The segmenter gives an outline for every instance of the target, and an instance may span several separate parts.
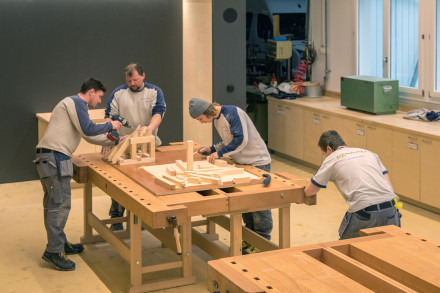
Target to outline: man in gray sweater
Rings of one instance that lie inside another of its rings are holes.
[[[67,258],[65,254],[76,254],[83,251],[83,244],[72,244],[68,242],[64,232],[64,228],[67,221],[71,206],[71,191],[70,184],[73,174],[73,168],[71,158],[79,144],[82,137],[91,143],[103,145],[114,145],[118,143],[108,139],[105,133],[113,129],[118,130],[122,124],[118,121],[107,122],[100,124],[95,124],[89,119],[88,107],[93,108],[99,104],[106,89],[102,82],[93,78],[89,78],[82,85],[79,93],[65,98],[57,104],[52,113],[46,132],[36,148],[36,157],[35,162],[44,193],[43,205],[44,209],[44,222],[47,234],[47,244],[42,258],[55,265],[57,269],[65,271],[75,270],[75,263]]]

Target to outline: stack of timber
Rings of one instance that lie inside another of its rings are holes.
[[[259,177],[245,171],[244,168],[238,168],[230,164],[223,160],[215,160],[215,164],[212,164],[207,161],[201,161],[189,162],[192,166],[188,167],[188,162],[184,162],[181,160],[176,160],[174,164],[159,165],[143,167],[144,169],[155,177],[155,183],[171,190],[194,186],[212,184],[219,186],[222,186],[226,182],[232,182],[237,184],[250,183],[252,179],[257,179]]]

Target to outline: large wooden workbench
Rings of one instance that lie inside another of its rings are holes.
[[[352,239],[286,249],[250,255],[232,257],[208,262],[208,287],[210,292],[340,292],[440,292],[440,246],[406,232],[395,226],[388,226],[361,230],[361,237]]]
[[[191,245],[193,242],[215,258],[240,255],[242,238],[264,251],[290,247],[290,203],[301,203],[316,204],[316,198],[304,196],[304,180],[300,180],[288,174],[273,175],[269,185],[258,184],[234,186],[209,186],[196,190],[161,196],[157,196],[151,192],[151,175],[139,166],[168,164],[177,159],[185,160],[185,152],[182,144],[169,147],[161,147],[156,154],[156,163],[124,166],[115,166],[103,161],[101,154],[84,154],[74,157],[75,179],[80,183],[84,183],[84,229],[83,244],[106,240],[130,263],[131,292],[155,290],[194,283],[191,265]],[[166,218],[176,216],[180,230],[182,253],[181,260],[157,265],[142,264],[142,254],[141,225],[161,241],[168,247],[176,251],[177,247],[172,226]],[[279,208],[279,246],[271,242],[242,226],[241,213],[274,208]],[[127,230],[114,232],[105,226],[121,219],[99,219],[93,212],[92,201],[92,183],[100,188],[127,209],[127,216],[121,220],[127,221]],[[151,283],[142,283],[142,274],[176,268],[181,268],[181,274],[172,280],[161,280]],[[216,224],[231,232],[229,250],[215,243],[216,236],[215,229]],[[265,172],[251,166],[239,166],[259,177]],[[200,215],[207,217],[204,221],[191,222],[191,218]],[[193,228],[195,226],[206,227],[206,233]],[[121,240],[125,237],[130,237],[130,246]],[[99,233],[94,235],[92,228]]]

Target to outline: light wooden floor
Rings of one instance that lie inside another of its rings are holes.
[[[0,185],[0,222],[3,228],[0,240],[0,291],[7,292],[125,292],[129,281],[129,266],[108,244],[104,243],[86,246],[83,254],[70,257],[76,264],[76,270],[72,272],[60,272],[53,269],[51,265],[40,258],[45,248],[46,238],[43,222],[42,189],[39,180]],[[334,185],[330,184],[328,188],[321,191],[318,195],[318,202],[317,206],[295,205],[291,206],[291,219],[292,246],[296,246],[338,240],[337,229],[347,207]],[[440,215],[432,213],[405,203],[402,212],[402,228],[440,244]],[[207,292],[206,279],[206,261],[210,260],[209,256],[193,245],[193,270],[197,280],[195,285],[158,291],[155,292]],[[70,242],[78,242],[83,230],[82,189],[72,189],[72,210],[65,230]],[[145,231],[143,237],[143,247],[152,249],[144,252],[143,261],[158,262],[167,258],[178,258],[171,250],[161,247],[161,243]],[[272,165],[272,172],[285,171],[304,178],[310,178],[316,170],[305,167],[274,155]],[[103,216],[107,214],[110,203],[109,197],[94,187],[94,211]],[[220,239],[226,243],[229,239],[228,234],[219,229]],[[278,227],[275,223],[273,241],[277,242]],[[273,210],[273,218],[278,219],[277,211]]]

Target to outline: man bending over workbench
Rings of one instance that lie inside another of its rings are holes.
[[[79,94],[62,99],[53,110],[46,132],[36,148],[36,166],[44,192],[43,204],[44,210],[44,222],[47,234],[47,244],[42,258],[55,265],[57,269],[64,271],[75,271],[75,263],[67,258],[65,254],[76,254],[84,251],[83,244],[72,244],[67,240],[64,229],[71,207],[71,189],[70,184],[73,174],[73,168],[71,158],[78,146],[82,137],[91,143],[103,145],[114,145],[119,141],[110,141],[105,134],[113,129],[119,129],[122,124],[118,121],[114,121],[96,124],[90,120],[87,107],[94,108],[99,104],[106,89],[102,82],[93,78],[90,78],[82,84]]]
[[[272,161],[266,145],[249,117],[243,110],[238,107],[229,105],[220,105],[216,103],[210,103],[204,100],[197,98],[192,98],[189,103],[189,112],[192,118],[197,120],[201,123],[213,123],[222,141],[215,145],[202,147],[197,151],[202,154],[206,154],[210,156],[210,162],[214,163],[215,159],[225,156],[230,156],[236,163],[251,165],[269,173]],[[247,228],[254,231],[263,237],[269,240],[273,225],[271,210],[259,211],[241,214]],[[246,254],[259,252],[259,249],[244,241],[242,243],[242,253]]]
[[[359,237],[359,230],[367,228],[378,227],[388,225],[394,225],[400,227],[400,221],[401,215],[398,209],[401,203],[397,201],[397,197],[394,193],[387,171],[376,154],[364,149],[358,148],[347,147],[341,136],[334,129],[323,133],[320,138],[318,144],[325,159],[316,173],[305,187],[305,194],[309,196],[317,193],[322,188],[326,188],[328,181],[333,181],[342,195],[347,202],[349,207],[339,227],[339,233],[340,239],[345,239]]]

